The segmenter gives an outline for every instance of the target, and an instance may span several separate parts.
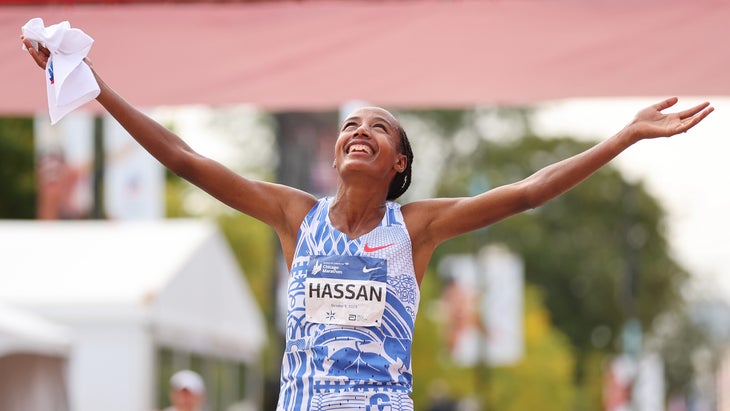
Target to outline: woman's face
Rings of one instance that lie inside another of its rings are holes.
[[[406,160],[404,155],[400,153],[400,132],[398,121],[386,110],[375,107],[366,107],[355,111],[343,122],[335,147],[335,161],[334,165],[340,174],[353,170],[366,171],[387,177],[387,183],[395,173],[400,172],[405,168]]]

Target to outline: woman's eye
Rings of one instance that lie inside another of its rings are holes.
[[[384,131],[388,131],[387,130],[386,128],[385,125],[381,124],[378,124],[374,125],[374,128],[379,128]]]
[[[343,125],[343,130],[351,128],[356,127],[356,124],[353,122],[348,122],[350,123],[345,123],[344,127]]]

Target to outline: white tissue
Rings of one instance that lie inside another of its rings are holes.
[[[37,49],[39,43],[45,46],[51,52],[46,69],[45,78],[48,99],[49,113],[53,125],[67,114],[97,97],[100,91],[99,87],[90,68],[83,60],[88,55],[94,40],[80,29],[72,28],[67,20],[45,28],[42,18],[32,18],[22,28],[22,35],[31,41],[32,45]]]

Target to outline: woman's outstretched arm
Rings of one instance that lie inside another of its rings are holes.
[[[425,200],[410,204],[403,209],[408,219],[412,237],[417,239],[414,243],[414,253],[418,255],[419,247],[423,246],[423,253],[429,257],[434,248],[443,241],[467,232],[487,226],[517,213],[537,207],[569,190],[584,180],[629,147],[640,140],[671,136],[688,131],[714,110],[707,102],[682,111],[666,114],[661,111],[676,105],[678,98],[670,98],[639,111],[630,123],[615,135],[576,155],[543,168],[521,181],[499,187],[473,197]]]
[[[316,200],[310,195],[294,188],[272,183],[247,179],[235,173],[218,162],[201,155],[195,151],[179,137],[131,105],[108,85],[104,81],[88,60],[87,61],[100,87],[100,93],[96,99],[129,133],[133,138],[168,169],[199,187],[224,203],[273,227],[279,235],[283,246],[287,249],[287,243],[293,244],[300,222]],[[27,39],[22,39],[31,56],[39,67],[45,69],[49,54],[48,50],[41,46],[36,50]]]

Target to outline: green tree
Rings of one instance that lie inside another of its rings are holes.
[[[625,181],[617,170],[609,165],[572,190],[536,209],[510,218],[489,228],[486,241],[504,243],[525,259],[526,279],[542,289],[555,324],[568,336],[580,355],[586,354],[595,347],[591,337],[595,327],[607,326],[613,336],[618,336],[625,321],[631,317],[638,317],[647,330],[657,314],[674,309],[681,301],[680,289],[688,275],[669,255],[667,242],[663,230],[664,212],[656,200],[649,195],[640,183],[634,184]],[[588,145],[569,139],[543,139],[532,136],[505,145],[491,144],[482,148],[471,162],[457,160],[456,164],[473,164],[475,168],[455,167],[452,176],[445,176],[440,195],[465,195],[471,175],[482,174],[494,186],[510,183],[523,178],[542,167],[585,149]],[[442,248],[441,253],[448,253],[455,249],[464,249],[467,238],[453,240]]]
[[[36,198],[37,194],[34,161],[33,118],[0,117],[0,218],[7,219],[31,219],[35,217],[36,211]]]

